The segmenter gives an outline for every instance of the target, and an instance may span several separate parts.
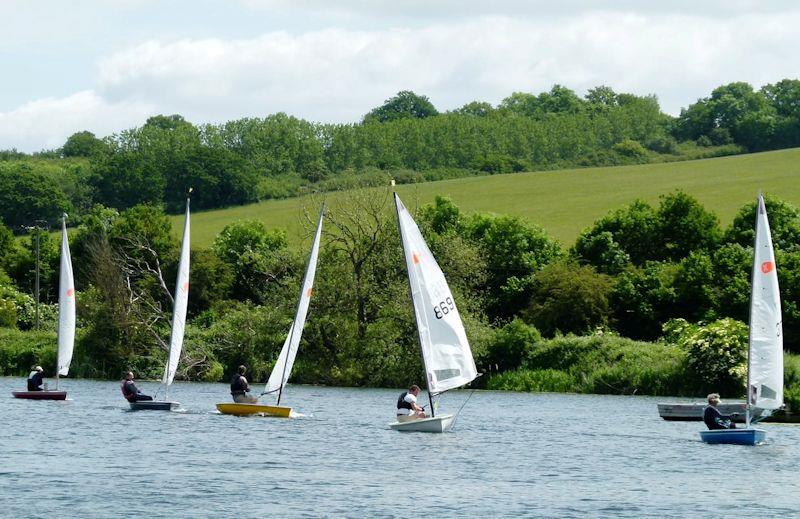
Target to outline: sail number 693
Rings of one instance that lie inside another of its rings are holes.
[[[446,299],[433,307],[434,313],[437,319],[441,319],[451,311],[455,310],[455,305],[451,297],[447,297]]]

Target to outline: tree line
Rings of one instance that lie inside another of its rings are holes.
[[[608,372],[617,377],[625,352],[652,359],[662,352],[663,372],[641,376],[644,382],[614,382],[613,387],[633,387],[686,392],[688,388],[739,387],[749,305],[755,201],[742,207],[730,227],[722,229],[716,216],[684,192],[663,194],[657,206],[638,200],[612,211],[584,231],[570,248],[558,244],[538,226],[518,217],[478,213],[466,215],[449,199],[440,197],[415,211],[415,218],[448,280],[462,316],[480,370],[490,373],[489,384],[506,384],[501,377],[521,368],[547,368],[548,389],[564,383],[596,392],[609,378],[589,379],[575,371],[591,358],[605,358]],[[342,385],[401,386],[418,379],[421,369],[404,263],[389,190],[355,190],[328,209],[311,308],[293,377],[295,381]],[[73,371],[82,376],[113,377],[129,367],[144,375],[157,376],[163,368],[171,313],[169,288],[176,274],[178,247],[163,209],[140,204],[123,211],[95,207],[71,237],[77,287],[79,330]],[[208,250],[193,249],[189,316],[180,378],[219,380],[240,364],[249,365],[256,380],[266,379],[292,321],[306,254],[289,248],[284,230],[267,228],[259,221],[242,221],[227,225]],[[782,302],[785,348],[800,353],[800,209],[768,194],[766,200],[775,246]],[[33,239],[19,246],[9,230],[0,226],[0,326],[9,329],[32,329]],[[57,284],[58,240],[43,232],[40,237],[43,300],[54,301]],[[4,348],[19,349],[17,357],[36,360],[28,340],[20,335],[15,346],[9,338]],[[690,382],[670,359],[684,359],[696,372]],[[318,205],[312,195],[306,202],[309,235]],[[53,327],[56,307],[46,303],[41,312],[43,321]],[[523,387],[541,387],[545,380],[522,378]]]
[[[404,90],[366,114],[359,124],[318,124],[280,113],[261,118],[245,118],[220,124],[195,125],[176,115],[150,117],[143,126],[126,130],[101,139],[86,131],[74,133],[60,149],[27,155],[13,150],[0,151],[0,219],[16,232],[38,220],[55,222],[65,210],[78,222],[97,205],[123,210],[142,204],[160,205],[169,213],[179,212],[187,187],[195,188],[195,208],[208,209],[315,192],[384,184],[388,174],[401,183],[520,171],[671,161],[800,145],[800,81],[788,79],[755,90],[745,82],[719,86],[675,117],[662,113],[656,97],[618,93],[606,86],[595,87],[582,97],[560,84],[541,94],[515,92],[495,106],[477,100],[454,110],[440,113],[426,97]]]

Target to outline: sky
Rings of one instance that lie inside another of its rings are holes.
[[[800,79],[800,1],[695,0],[647,1],[615,0],[527,0],[113,0],[3,0],[0,12],[0,148],[29,152],[60,147],[72,133],[88,130],[101,137],[141,125],[155,114],[180,114],[197,125],[282,112],[316,122],[355,122],[399,91],[408,90],[427,96],[441,112],[478,100],[497,104],[513,92],[540,93],[559,83],[583,95],[592,87],[606,85],[618,92],[657,96],[663,111],[675,115],[722,84],[743,80],[758,88],[785,78]]]

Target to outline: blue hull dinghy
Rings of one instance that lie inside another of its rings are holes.
[[[725,429],[702,431],[700,433],[701,439],[705,442],[711,444],[724,444],[755,445],[765,442],[766,431],[762,429],[748,428],[746,429]]]

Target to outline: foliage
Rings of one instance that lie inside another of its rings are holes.
[[[364,118],[365,122],[377,121],[378,122],[384,122],[391,121],[403,118],[424,118],[437,115],[438,112],[426,96],[421,96],[409,91],[401,91],[391,98],[385,101],[383,105],[372,110]]]
[[[609,299],[612,288],[612,280],[606,275],[597,273],[591,266],[582,266],[567,262],[555,262],[549,264],[535,275],[532,288],[531,302],[525,316],[546,336],[551,337],[557,333],[583,333],[608,326],[609,306]]]
[[[597,334],[583,337],[565,336],[543,341],[519,370],[491,376],[487,386],[492,389],[555,391],[567,391],[583,393],[618,394],[681,395],[693,394],[688,386],[684,369],[685,355],[678,347],[664,343],[641,343],[610,334]]]
[[[746,365],[748,333],[747,325],[734,319],[724,318],[705,325],[686,326],[678,336],[677,343],[687,354],[687,365],[690,371],[702,385],[701,393],[715,391],[721,393],[740,395],[744,390],[747,369]]]
[[[488,347],[485,358],[477,361],[481,370],[497,371],[502,372],[518,368],[533,351],[536,346],[541,340],[541,335],[537,329],[526,324],[521,319],[514,319],[496,331]]]
[[[71,210],[71,205],[64,192],[54,179],[35,169],[29,164],[25,162],[12,162],[8,163],[0,163],[0,218],[9,226],[19,228],[25,225],[30,225],[38,221],[43,221],[47,224],[51,224],[57,221],[63,213]]]
[[[95,136],[92,132],[86,131],[83,131],[72,134],[61,148],[61,155],[65,157],[90,157],[97,153],[103,152],[106,148],[106,144]]]
[[[771,195],[765,195],[764,199],[770,226],[770,232],[774,247],[781,250],[788,251],[800,247],[800,209],[785,201]],[[735,216],[732,225],[726,230],[724,238],[726,242],[738,244],[745,247],[752,247],[755,240],[755,223],[758,203],[756,199],[742,207]]]

